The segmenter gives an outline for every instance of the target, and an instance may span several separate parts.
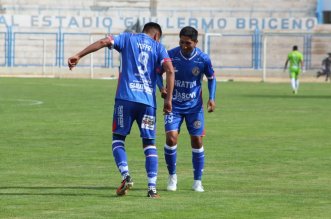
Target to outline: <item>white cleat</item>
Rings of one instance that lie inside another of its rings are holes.
[[[194,185],[193,183],[192,189],[197,192],[204,192],[204,189],[202,185],[201,180],[194,180]]]
[[[176,191],[177,189],[177,175],[175,174],[171,175],[169,175],[168,180],[167,190],[170,191]]]

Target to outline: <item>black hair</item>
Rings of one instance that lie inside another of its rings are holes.
[[[293,50],[298,50],[298,46],[296,45],[294,45],[293,48]]]
[[[187,27],[182,28],[179,34],[180,38],[182,36],[186,36],[193,40],[193,41],[197,41],[198,39],[198,31],[194,28],[189,26],[185,26]]]
[[[159,32],[160,34],[160,38],[162,35],[162,30],[160,25],[154,22],[148,22],[150,23],[146,23],[143,28],[143,31],[141,32],[147,33],[154,29],[155,30]]]

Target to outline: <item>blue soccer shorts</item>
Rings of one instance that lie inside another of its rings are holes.
[[[186,126],[188,131],[191,136],[203,136],[205,135],[204,122],[204,113],[202,112],[197,112],[199,113],[186,114],[172,113],[164,116],[165,130],[167,132],[172,131],[176,131],[180,132],[180,129],[183,122],[185,119]]]
[[[136,121],[138,125],[140,132],[140,137],[148,139],[155,139],[156,133],[156,109],[150,106],[143,104],[129,101],[119,100],[115,100],[114,110],[113,117],[113,125],[112,129],[113,133],[121,135],[126,136],[130,133],[133,122]]]

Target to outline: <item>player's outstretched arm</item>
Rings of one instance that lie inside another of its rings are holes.
[[[85,56],[102,48],[112,46],[114,42],[111,37],[108,37],[101,39],[91,44],[81,51],[68,59],[68,66],[70,70],[76,66],[81,58]]]

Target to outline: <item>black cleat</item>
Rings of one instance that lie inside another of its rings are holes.
[[[147,197],[154,198],[160,198],[160,196],[161,195],[157,194],[156,188],[154,187],[152,187],[148,189]]]

